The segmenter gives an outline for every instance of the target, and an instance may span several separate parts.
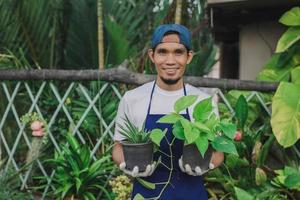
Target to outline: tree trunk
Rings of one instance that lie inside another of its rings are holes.
[[[182,10],[182,4],[183,4],[182,0],[176,0],[176,4],[175,17],[175,23],[177,24],[181,24]]]
[[[97,0],[98,4],[97,5],[98,23],[98,59],[99,69],[104,69],[104,42],[103,25],[103,9],[102,0]]]

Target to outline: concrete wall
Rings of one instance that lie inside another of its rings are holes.
[[[266,62],[271,56],[275,51],[278,40],[282,34],[286,29],[286,28],[277,22],[262,22],[253,24],[242,27],[240,32],[239,39],[240,40],[239,45],[240,56],[239,67],[240,65],[239,74],[239,78],[245,80],[254,80],[258,73],[262,68]]]

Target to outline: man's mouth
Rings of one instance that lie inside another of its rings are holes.
[[[173,68],[175,67],[170,68],[166,67],[162,69],[169,75],[172,75],[176,73],[176,71],[180,68]]]

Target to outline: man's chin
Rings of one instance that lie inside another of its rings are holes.
[[[177,84],[180,79],[181,78],[173,79],[166,79],[162,77],[161,78],[161,79],[164,83],[168,85],[172,85]]]

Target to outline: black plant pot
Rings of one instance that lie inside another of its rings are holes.
[[[211,146],[210,145],[205,153],[204,157],[201,155],[196,145],[194,144],[188,144],[190,145],[185,145],[183,148],[183,153],[182,157],[183,165],[188,164],[190,165],[192,169],[195,169],[196,166],[198,166],[202,169],[200,170],[206,170],[209,168],[209,164],[212,156],[213,150]]]
[[[126,169],[131,170],[133,170],[134,166],[138,166],[139,167],[139,171],[141,172],[146,170],[146,166],[152,163],[153,159],[153,150],[154,146],[152,142],[148,143],[138,144],[134,144],[126,142],[122,142],[123,152],[126,165]]]

